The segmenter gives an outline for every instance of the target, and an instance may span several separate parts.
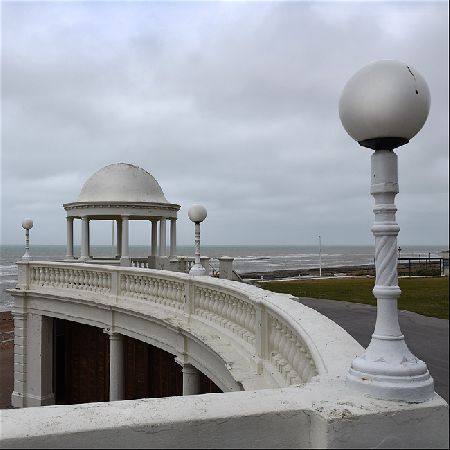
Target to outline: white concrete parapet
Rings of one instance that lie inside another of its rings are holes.
[[[313,382],[300,388],[294,387],[281,389],[140,400],[65,406],[53,406],[15,410],[2,410],[2,447],[7,448],[448,448],[448,412],[445,402],[438,396],[420,405],[371,399],[354,392],[339,381],[325,383]]]

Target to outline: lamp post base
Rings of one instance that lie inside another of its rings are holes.
[[[190,270],[189,273],[189,275],[194,276],[205,276],[207,275],[206,270],[201,264],[194,264]]]
[[[434,394],[434,382],[425,363],[414,356],[407,347],[402,335],[395,339],[381,339],[373,337],[371,343],[364,354],[354,359],[347,375],[347,381],[351,387],[372,397],[385,400],[393,400],[411,402],[423,402],[429,400]]]

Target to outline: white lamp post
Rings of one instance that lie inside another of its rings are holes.
[[[191,221],[195,223],[195,259],[193,267],[190,269],[189,274],[195,276],[202,276],[207,275],[205,268],[201,265],[200,254],[200,223],[206,218],[207,214],[207,210],[202,206],[197,204],[193,204],[188,211],[188,215]]]
[[[376,280],[373,292],[377,300],[377,316],[374,333],[370,343],[364,354],[353,360],[347,379],[351,386],[379,399],[421,402],[430,398],[434,392],[434,384],[425,363],[414,356],[408,348],[399,326],[397,301],[401,292],[398,286],[397,263],[397,237],[399,230],[395,215],[397,210],[394,201],[398,190],[398,177],[397,156],[393,150],[409,142],[423,126],[427,118],[430,105],[429,89],[424,79],[413,67],[399,61],[385,60],[372,63],[358,71],[345,85],[339,104],[339,113],[342,124],[348,134],[362,146],[374,150],[371,161],[371,193],[375,199],[373,232],[375,239],[375,258]]]
[[[25,254],[22,256],[22,260],[31,260],[31,257],[29,253],[29,231],[33,226],[33,220],[29,218],[25,218],[22,222],[22,226],[25,230],[26,237],[25,250]]]

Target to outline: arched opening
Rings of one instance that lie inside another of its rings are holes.
[[[101,328],[61,319],[54,319],[54,358],[53,385],[56,404],[72,404],[109,401],[110,380],[109,375],[110,354],[109,337]],[[182,368],[176,361],[173,355],[157,347],[127,336],[123,336],[123,400],[129,400],[143,398],[158,398],[179,395],[183,395],[183,379]],[[206,375],[200,374],[200,393],[222,392]]]

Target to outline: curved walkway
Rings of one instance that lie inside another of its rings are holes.
[[[399,311],[400,326],[408,346],[414,355],[426,362],[429,370],[435,382],[435,391],[449,402],[449,321],[445,319],[432,318],[407,311]],[[373,332],[376,318],[376,307],[369,305],[332,300],[305,298],[298,298],[299,302],[316,310],[334,321],[343,328],[365,348],[368,346]]]

